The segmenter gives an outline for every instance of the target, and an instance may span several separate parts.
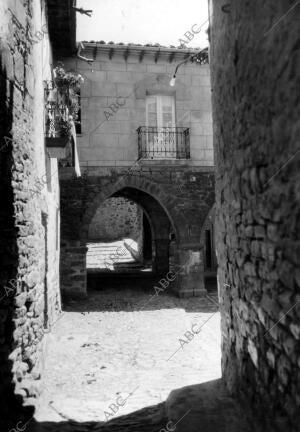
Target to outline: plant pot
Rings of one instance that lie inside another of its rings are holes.
[[[51,158],[55,158],[59,159],[66,158],[67,154],[66,155],[67,146],[69,142],[69,137],[65,136],[61,137],[46,137],[46,147],[49,154]]]

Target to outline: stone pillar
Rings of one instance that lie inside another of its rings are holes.
[[[186,297],[197,296],[201,297],[206,296],[207,292],[204,285],[204,273],[203,254],[203,250],[198,248],[190,247],[186,246],[183,248],[179,247],[178,252],[178,263],[180,267],[178,279],[177,291],[178,297]]]
[[[86,260],[87,246],[79,241],[62,241],[61,248],[61,255],[60,274],[62,296],[82,298],[87,296],[87,281]]]
[[[169,239],[155,239],[155,252],[154,267],[154,271],[158,274],[166,274],[169,270],[169,243],[170,243]]]

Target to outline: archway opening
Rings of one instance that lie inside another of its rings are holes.
[[[87,248],[87,269],[88,275],[118,274],[126,274],[152,271],[152,234],[150,224],[141,206],[132,200],[124,197],[109,197],[100,205],[95,213],[89,226]]]
[[[112,283],[116,285],[131,283],[135,284],[136,279],[143,279],[150,283],[168,272],[170,267],[170,247],[172,238],[172,253],[174,257],[175,241],[175,231],[168,215],[156,199],[149,194],[136,188],[126,187],[113,194],[100,203],[94,211],[88,227],[87,250],[87,290],[101,289]]]

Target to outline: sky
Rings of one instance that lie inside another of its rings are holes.
[[[187,47],[204,47],[208,46],[207,35],[205,31],[208,25],[206,21],[208,16],[208,9],[207,0],[77,0],[77,7],[81,7],[85,9],[92,9],[93,13],[91,18],[77,13],[77,40],[115,42],[148,44],[146,43],[158,43],[162,45],[168,46],[172,45],[177,46],[181,45],[180,38],[188,41]],[[184,32],[191,31],[192,25],[197,32],[203,23],[204,24],[200,32],[193,37],[189,42],[185,36]]]

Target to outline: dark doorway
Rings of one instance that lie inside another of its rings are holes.
[[[211,231],[209,230],[205,230],[205,243],[206,249],[205,247],[206,255],[206,267],[207,269],[211,269],[212,265],[212,254],[211,235]]]

